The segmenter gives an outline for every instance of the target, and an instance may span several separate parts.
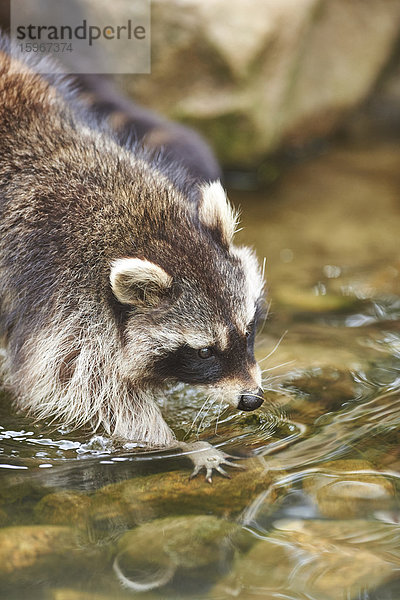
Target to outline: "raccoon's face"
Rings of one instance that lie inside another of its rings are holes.
[[[232,407],[247,411],[254,410],[262,404],[261,373],[254,357],[255,334],[263,314],[263,283],[258,264],[253,253],[247,248],[233,246],[232,239],[236,225],[236,218],[219,183],[214,183],[203,188],[197,219],[197,227],[175,232],[184,243],[175,243],[175,255],[166,245],[157,262],[139,257],[118,259],[112,264],[110,280],[113,292],[120,303],[132,306],[132,316],[128,318],[125,332],[127,375],[135,381],[146,382],[155,388],[167,381],[178,381],[199,386],[207,386],[207,393],[215,399],[228,401]]]

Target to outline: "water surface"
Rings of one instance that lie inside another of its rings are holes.
[[[385,145],[371,148],[333,148],[323,156],[290,169],[274,188],[254,193],[231,193],[232,200],[242,208],[244,230],[238,235],[241,241],[254,246],[262,262],[265,256],[270,314],[258,339],[257,354],[263,368],[267,400],[257,413],[237,414],[223,404],[211,405],[192,389],[181,385],[161,400],[166,418],[182,440],[208,440],[238,458],[245,471],[231,470],[231,481],[216,475],[211,487],[200,477],[189,483],[190,461],[176,452],[144,452],[133,444],[118,448],[101,435],[66,430],[56,424],[37,422],[13,412],[10,398],[2,397],[0,425],[0,526],[0,597],[5,599],[110,600],[135,597],[152,599],[266,599],[321,600],[360,599],[387,600],[400,598],[399,418],[400,414],[400,205],[399,148]]]

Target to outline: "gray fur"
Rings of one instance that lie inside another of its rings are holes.
[[[66,424],[99,426],[112,436],[162,446],[174,444],[174,436],[163,419],[153,398],[170,378],[154,368],[163,357],[181,347],[200,348],[214,346],[226,350],[232,339],[243,339],[263,288],[258,264],[250,250],[232,247],[231,238],[235,225],[234,216],[219,185],[196,181],[181,166],[144,151],[139,147],[122,147],[110,131],[85,111],[67,84],[61,78],[47,78],[37,74],[34,67],[20,64],[4,45],[0,53],[0,335],[7,350],[4,365],[5,384],[14,392],[19,407],[41,418],[53,418]],[[240,390],[260,387],[259,369],[251,355],[209,388],[211,393],[228,398],[235,407]],[[113,294],[110,276],[119,259],[133,258],[157,265],[159,281],[168,282],[147,302],[152,286],[140,289],[138,276],[132,280],[136,295],[129,302],[129,273],[117,273]]]

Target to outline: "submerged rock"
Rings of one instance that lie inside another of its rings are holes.
[[[305,424],[314,424],[317,419],[324,419],[326,415],[341,408],[344,403],[355,398],[356,390],[354,379],[349,372],[329,367],[317,367],[307,369],[297,370],[282,379],[283,388],[291,392],[291,396],[285,408],[292,419]]]
[[[294,521],[287,520],[274,523],[276,529],[261,542],[256,543],[247,555],[238,559],[232,572],[213,589],[215,597],[259,598],[262,591],[262,598],[288,597],[315,597],[327,600],[336,600],[343,597],[350,598],[356,597],[360,589],[365,590],[380,585],[395,575],[399,565],[399,556],[386,554],[393,548],[393,542],[398,536],[398,528],[388,525],[361,520],[332,522],[326,521]]]
[[[113,600],[117,598],[119,600],[132,599],[132,594],[128,592],[125,594],[120,590],[118,590],[117,595],[112,595],[107,593],[95,592],[88,592],[65,587],[61,588],[53,588],[46,596],[46,600]],[[150,596],[146,595],[146,600],[153,600]]]
[[[349,518],[372,514],[375,510],[389,508],[395,495],[394,485],[386,478],[377,472],[372,464],[362,460],[339,460],[327,462],[321,465],[321,473],[308,475],[303,482],[303,488],[312,498],[316,503],[321,514],[330,518]]]
[[[118,543],[117,554],[114,564],[115,573],[124,586],[136,591],[144,591],[161,587],[169,583],[178,572],[180,578],[192,579],[202,585],[198,578],[207,573],[207,585],[222,573],[226,572],[234,554],[233,536],[242,530],[237,524],[211,516],[190,516],[157,519],[126,533]]]
[[[231,479],[226,479],[215,476],[212,485],[207,484],[201,475],[190,481],[186,471],[175,471],[139,477],[106,486],[98,491],[93,497],[90,514],[94,530],[123,529],[145,521],[174,514],[203,514],[205,510],[214,515],[235,515],[244,509],[259,493],[267,488],[282,474],[277,471],[273,472],[268,471],[268,464],[262,459],[249,459],[241,463],[246,465],[246,470],[234,472]],[[277,492],[271,492],[271,502],[276,500]]]
[[[46,596],[46,600],[112,600],[112,596],[106,593],[89,592],[67,588],[53,588]],[[118,594],[118,598],[125,598],[122,594]],[[152,600],[149,597],[148,600]]]
[[[30,526],[7,527],[0,530],[0,593],[4,592],[13,597],[11,591],[33,586],[42,587],[47,590],[51,585],[63,585],[68,584],[72,581],[77,584],[87,581],[88,575],[96,570],[102,574],[109,563],[108,548],[88,543],[82,531],[72,527],[48,525],[28,525]],[[24,597],[21,590],[21,597]]]
[[[8,517],[7,513],[4,510],[0,509],[0,527],[3,527],[9,524]]]
[[[77,523],[81,522],[86,516],[90,506],[91,500],[88,495],[81,493],[65,491],[60,491],[44,496],[35,507],[34,511],[34,515],[37,521],[43,523],[47,523],[55,525]]]
[[[81,555],[78,548],[76,532],[72,528],[43,525],[31,526],[9,527],[0,530],[0,587],[6,584],[24,584],[43,578],[50,580],[63,572],[73,557],[77,560],[77,554]]]
[[[5,520],[5,524],[10,525],[25,523],[32,523],[33,511],[36,504],[47,492],[47,490],[34,481],[26,480],[20,480],[10,483],[4,479],[3,485],[0,491],[0,520]]]

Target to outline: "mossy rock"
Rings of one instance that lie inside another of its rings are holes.
[[[156,518],[178,514],[210,514],[224,516],[237,515],[261,492],[271,485],[283,473],[276,471],[269,471],[263,459],[250,459],[241,462],[247,469],[233,472],[231,480],[215,476],[212,485],[207,484],[201,474],[193,480],[189,480],[187,472],[175,471],[140,477],[106,486],[98,491],[92,498],[91,519],[103,521],[109,519],[114,523],[119,521],[127,527]],[[276,500],[276,493],[271,493],[271,503]]]
[[[261,541],[257,542],[246,555],[238,557],[231,572],[217,583],[212,592],[211,597],[238,597],[245,599],[258,597],[260,590],[268,590],[269,594],[264,598],[283,597],[309,597],[333,600],[340,598],[355,598],[361,589],[374,588],[395,575],[398,567],[398,561],[392,555],[388,561],[387,552],[393,547],[392,536],[397,536],[397,527],[367,520],[344,520],[340,521],[318,520],[294,520],[288,519],[274,522],[275,529]],[[381,552],[376,552],[370,541],[379,539],[381,544]]]
[[[321,466],[321,473],[314,474],[306,478],[303,483],[303,488],[315,501],[321,514],[329,518],[351,518],[370,515],[374,510],[390,509],[395,493],[394,485],[385,477],[376,472],[372,464],[363,460],[339,460],[328,462]]]
[[[85,517],[89,509],[91,502],[90,497],[83,493],[64,491],[49,494],[43,497],[34,508],[34,515],[37,522],[56,525],[76,523],[80,523]]]
[[[204,585],[208,586],[229,569],[237,551],[245,541],[242,528],[237,523],[211,516],[203,515],[199,516],[173,517],[155,520],[140,526],[122,536],[118,544],[114,569],[122,584],[138,592],[162,587],[173,582],[175,575],[180,582],[184,579],[196,587]]]

